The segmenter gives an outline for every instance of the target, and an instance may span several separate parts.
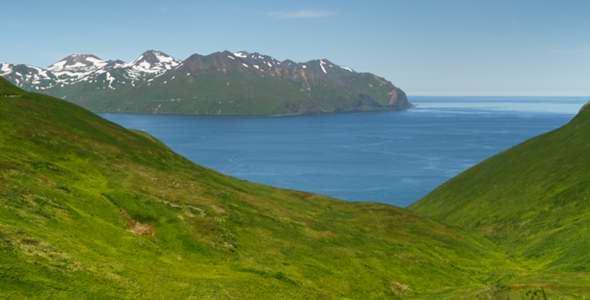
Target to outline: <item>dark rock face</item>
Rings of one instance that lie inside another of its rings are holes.
[[[150,50],[142,54],[142,56],[135,62],[146,62],[151,64],[155,64],[160,62],[158,55],[167,55],[163,53],[158,51],[152,50]]]
[[[0,65],[1,75],[20,86],[63,98],[96,111],[108,112],[179,113],[186,114],[277,115],[359,111],[402,110],[411,107],[404,92],[385,79],[369,73],[362,73],[337,65],[326,59],[313,60],[303,63],[297,63],[290,60],[280,61],[270,56],[257,53],[221,51],[206,55],[195,54],[181,62],[160,51],[148,50],[130,64],[119,60],[105,61],[93,55],[79,54],[68,56],[45,70],[27,66]]]

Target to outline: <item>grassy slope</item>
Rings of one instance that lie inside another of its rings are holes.
[[[189,77],[179,71],[158,77],[146,84],[136,87],[120,85],[113,90],[109,89],[106,79],[101,85],[97,83],[81,82],[70,86],[53,88],[46,92],[50,95],[60,97],[94,111],[103,112],[168,113],[206,115],[296,115],[310,113],[364,111],[383,111],[405,109],[404,105],[390,107],[389,102],[392,86],[383,83],[370,74],[356,73],[353,77],[344,70],[347,75],[341,79],[316,83],[309,92],[303,88],[303,82],[276,77],[262,76],[256,72],[235,71],[230,73],[210,72]],[[406,97],[400,89],[400,97]]]
[[[540,274],[562,272],[563,276],[575,278],[580,280],[556,280],[565,285],[578,285],[590,288],[590,202],[590,106],[586,106],[570,123],[559,129],[535,138],[487,160],[465,172],[441,186],[424,199],[413,205],[411,209],[421,214],[434,217],[438,220],[480,233],[511,251],[512,255],[525,258],[529,268]]]
[[[305,193],[281,190],[234,179],[195,165],[175,154],[146,134],[126,130],[71,104],[50,97],[20,92],[0,78],[0,297],[12,298],[192,298],[196,299],[265,298],[385,298],[421,295],[425,293],[448,293],[455,288],[478,289],[494,278],[487,272],[512,268],[491,243],[398,208],[383,205],[347,203]]]

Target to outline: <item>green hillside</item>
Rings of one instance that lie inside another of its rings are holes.
[[[530,140],[483,162],[451,180],[411,207],[415,212],[479,233],[509,250],[513,255],[525,258],[531,269],[546,272],[577,272],[582,277],[590,279],[590,106],[587,105],[570,123],[561,128]]]
[[[194,77],[185,75],[190,71],[181,67],[142,85],[133,86],[122,85],[113,90],[104,87],[108,85],[106,80],[103,87],[97,88],[95,83],[81,82],[76,84],[47,90],[47,94],[62,98],[96,112],[117,112],[216,115],[298,115],[312,113],[324,113],[366,111],[387,111],[407,109],[410,105],[404,92],[382,79],[367,73],[352,73],[342,70],[333,72],[323,80],[309,81],[309,90],[303,89],[301,82],[276,76],[262,76],[255,72],[236,69],[231,72],[223,72],[212,70],[203,71]],[[399,99],[392,100],[392,93],[399,94]]]
[[[369,73],[350,72],[334,65],[326,75],[320,67],[321,61],[308,62],[304,70],[297,64],[289,65],[285,64],[278,70],[261,70],[246,68],[240,62],[228,58],[230,52],[219,52],[206,56],[194,56],[188,59],[180,66],[157,77],[131,84],[121,79],[120,83],[107,78],[125,78],[125,71],[116,69],[101,75],[95,80],[81,81],[66,86],[58,85],[45,91],[46,94],[62,98],[96,112],[117,112],[216,115],[297,115],[313,113],[324,113],[366,111],[390,111],[407,109],[410,105],[404,92],[386,80]],[[253,65],[266,65],[268,62],[254,60]]]
[[[307,193],[277,189],[232,178],[190,163],[144,132],[126,130],[66,101],[21,91],[0,78],[0,299],[457,299],[582,299],[590,296],[590,276],[588,270],[588,228],[586,156],[589,146],[584,142],[590,122],[589,108],[564,128],[538,138],[494,158],[454,179],[411,209],[435,217],[439,222],[400,208],[378,204],[345,202]]]
[[[490,273],[516,269],[492,243],[421,217],[405,210],[385,205],[348,203],[306,193],[276,189],[231,178],[198,166],[175,154],[147,134],[126,130],[67,102],[44,96],[22,92],[0,78],[0,298],[17,299],[41,298],[246,299],[317,299],[426,297],[430,295],[452,295],[457,289],[470,291],[485,288],[496,281]]]

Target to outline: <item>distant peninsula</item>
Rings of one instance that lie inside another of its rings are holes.
[[[280,61],[272,57],[256,53],[223,51],[205,55],[194,54],[182,62],[160,51],[150,49],[131,62],[116,60],[104,60],[92,54],[77,54],[71,55],[46,68],[40,68],[28,65],[0,64],[0,75],[21,88],[61,98],[96,112],[111,112],[210,115],[294,115],[320,113],[374,111],[395,111],[407,109],[411,106],[404,92],[387,80],[374,74],[357,72],[349,68],[337,65],[326,59],[321,59],[298,63],[288,60]]]

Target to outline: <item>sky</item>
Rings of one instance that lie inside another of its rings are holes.
[[[590,96],[590,1],[580,0],[509,0],[295,0],[203,1],[173,0],[168,1],[130,0],[72,1],[68,0],[21,0],[3,2],[0,14],[0,62],[19,63],[46,66],[72,53],[92,53],[104,59],[132,60],[148,49],[159,49],[182,60],[194,53],[206,54],[222,50],[259,52],[278,58],[305,61],[317,58],[327,58],[337,64],[348,66],[358,71],[375,73],[388,79],[411,95],[474,95],[519,96],[525,95]]]

